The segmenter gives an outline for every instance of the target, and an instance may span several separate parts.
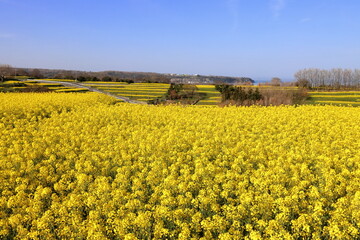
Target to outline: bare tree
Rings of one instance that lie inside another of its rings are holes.
[[[39,69],[33,69],[31,72],[30,76],[34,78],[43,78],[43,76],[40,71]]]
[[[9,66],[11,65],[3,64],[5,65],[0,65],[0,81],[2,82],[7,78],[5,77],[12,75],[14,71],[13,67]]]
[[[357,86],[355,87],[360,88],[360,69],[355,69],[353,73],[353,82],[354,86]]]
[[[25,69],[17,68],[16,70],[17,76],[28,76],[29,74]]]
[[[360,70],[358,69],[353,70],[349,69],[335,68],[330,70],[312,69],[303,69],[298,71],[294,75],[298,82],[305,81],[310,82],[310,87],[317,88],[321,87],[322,88],[338,89],[343,88],[360,88]]]
[[[352,72],[354,72],[350,69],[344,69],[343,72],[343,83],[346,88],[350,87],[351,86],[352,78]]]
[[[273,79],[272,77],[270,84],[274,86],[280,86],[282,82],[280,78],[276,77],[274,77]]]

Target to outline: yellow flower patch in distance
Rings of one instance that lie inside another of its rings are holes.
[[[154,97],[154,95],[139,94],[126,94],[114,92],[115,93],[119,95],[123,96],[132,97],[130,96],[139,97]]]
[[[147,87],[131,86],[127,86],[124,88],[129,89],[138,90],[136,89],[146,90],[151,89],[149,90],[154,89],[166,89],[167,91],[168,87]]]
[[[320,103],[324,103],[333,104],[331,103],[338,104],[360,104],[360,103],[359,103],[352,101],[339,101],[331,100],[327,101],[317,100],[316,102]]]
[[[346,93],[344,94],[359,94],[359,91],[310,91],[307,93],[314,94],[329,94],[331,95],[342,94]]]
[[[167,92],[162,92],[156,91],[158,92],[146,91],[147,92],[141,91],[130,91],[114,90],[108,90],[108,92],[117,93],[122,94],[120,93],[127,94],[131,94],[129,95],[134,94],[136,95],[141,94],[147,94],[158,95],[162,95],[166,93]]]
[[[97,84],[99,85],[91,84],[84,84],[84,86],[87,86],[101,88],[125,88],[126,86],[127,85],[115,84],[111,85],[107,85]]]
[[[215,85],[195,85],[199,88],[214,88],[215,90]]]
[[[37,85],[44,86],[44,85],[47,86],[59,86],[62,84],[54,83],[37,83]]]
[[[329,98],[327,97],[336,98],[353,98],[360,97],[360,95],[313,95],[313,97],[320,98]]]
[[[133,89],[135,90],[129,89],[119,89],[115,90],[112,91],[116,91],[122,92],[135,93],[155,93],[153,92],[166,93],[167,91],[168,90],[163,90],[163,91],[160,89],[149,90],[143,89]]]
[[[108,85],[128,85],[128,83],[124,82],[110,82],[94,81],[88,81],[81,83],[85,85],[90,84],[92,84],[97,85],[95,84]]]
[[[16,81],[10,80],[12,81],[7,81],[1,82],[4,84],[13,84],[20,83],[20,81]]]
[[[63,88],[55,90],[57,92],[69,92],[84,91],[88,91],[88,89],[86,88]]]
[[[199,101],[201,102],[205,102],[218,103],[220,99],[219,100],[217,99],[206,99]]]
[[[40,80],[53,81],[68,82],[77,82],[75,80],[71,79],[37,79],[33,81]]]
[[[23,89],[27,87],[25,87],[11,87],[14,89]]]

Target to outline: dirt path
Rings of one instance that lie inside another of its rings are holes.
[[[119,96],[105,91],[101,90],[88,86],[84,85],[80,83],[72,82],[53,81],[44,80],[32,79],[31,80],[42,83],[55,83],[60,84],[64,86],[72,87],[77,88],[84,88],[89,90],[90,91],[105,94],[107,95],[123,101],[126,102],[134,104],[148,104],[145,102],[133,100],[132,100],[129,98],[123,96]]]

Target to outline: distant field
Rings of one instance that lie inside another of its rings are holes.
[[[9,92],[16,91],[21,91],[29,87],[45,87],[55,92],[85,92],[89,91],[85,88],[78,88],[66,87],[58,83],[40,83],[35,80],[31,80],[21,81],[11,80],[13,81],[6,81],[2,83],[0,83],[0,91],[6,91],[4,92],[11,91]],[[47,79],[46,80],[54,81],[57,79]],[[69,80],[65,79],[65,81],[71,81],[73,80]],[[63,82],[63,79],[58,80]]]
[[[123,82],[95,82],[86,82],[82,83],[83,85],[95,88],[121,96],[124,96],[134,100],[142,101],[146,102],[146,101],[162,97],[167,91],[169,87],[169,84],[157,83],[134,83],[130,84]]]
[[[337,92],[309,92],[310,97],[307,102],[309,104],[326,104],[341,105],[345,105],[360,106],[360,92],[358,91],[339,91]]]
[[[196,104],[198,105],[218,105],[221,100],[221,93],[216,90],[214,85],[197,85],[198,91],[201,93],[206,93],[207,95],[205,99],[201,100]]]
[[[24,80],[30,78],[27,76],[13,76],[13,78],[21,80]]]
[[[166,93],[169,87],[169,84],[157,83],[135,83],[129,84],[125,82],[114,82],[90,81],[88,82],[81,82],[82,85],[95,88],[101,90],[117,95],[127,97],[131,99],[145,102],[149,100],[163,97]],[[329,92],[319,91],[310,91],[308,101],[307,99],[306,104],[316,105],[319,104],[323,105],[327,104],[338,105],[345,105],[360,106],[360,91],[333,91]],[[84,92],[89,91],[85,88],[79,88],[67,87],[55,82],[56,81],[71,82],[75,82],[75,80],[67,79],[43,79],[48,81],[55,81],[53,83],[39,83],[35,80],[19,81],[13,80],[0,83],[0,91],[19,91],[29,86],[39,86],[46,87],[55,92]],[[198,102],[197,105],[218,105],[221,100],[221,94],[216,90],[214,85],[196,85],[199,93],[206,93],[206,97]],[[296,90],[298,87],[284,87],[262,86],[241,86],[244,87],[248,87],[264,89],[279,90]],[[19,85],[20,82],[24,85]]]
[[[349,91],[327,92],[317,92],[311,91],[313,92],[309,92],[309,98],[305,103],[313,105],[319,104],[326,105],[324,104],[341,105],[345,105],[360,106],[360,91]],[[221,100],[221,94],[215,90],[215,85],[197,85],[199,92],[204,92],[209,96],[205,99],[200,101],[197,105],[217,105]],[[242,86],[245,87],[257,87],[261,89],[282,90],[297,90],[297,87],[283,87],[261,86]]]
[[[37,86],[41,86],[46,87],[53,91],[58,92],[86,92],[89,90],[85,88],[79,88],[67,87],[57,83],[39,83],[35,81],[26,81],[27,86],[28,85]],[[58,81],[62,81],[65,80],[65,82],[69,82],[74,80],[63,79],[59,79]],[[54,80],[55,81],[57,79],[44,79],[46,80],[50,80],[50,81]]]
[[[71,79],[39,79],[39,80],[54,81],[69,82],[77,82],[75,80]]]
[[[115,83],[109,82],[84,82],[83,85],[92,87],[115,94],[120,96],[124,96],[136,100],[142,101],[146,101],[154,99],[159,98],[165,95],[170,85],[169,84],[153,83],[131,83],[133,84],[114,82]],[[217,105],[221,99],[221,96],[219,92],[215,90],[215,85],[197,85],[199,93],[206,93],[207,95],[205,99],[198,102],[197,105]]]

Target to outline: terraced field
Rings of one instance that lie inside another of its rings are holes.
[[[169,84],[157,83],[137,83],[129,84],[125,82],[108,82],[93,81],[78,83],[83,85],[86,87],[91,87],[111,93],[120,96],[127,97],[133,100],[146,102],[154,99],[163,97],[166,93],[169,87]],[[309,98],[306,102],[306,104],[316,105],[319,104],[323,105],[327,104],[338,105],[345,105],[360,106],[360,91],[341,91],[323,92],[311,91],[309,94]],[[39,86],[46,87],[55,92],[86,92],[89,90],[85,88],[76,88],[69,86],[64,86],[56,82],[76,82],[75,80],[67,79],[45,79],[48,81],[54,81],[54,83],[40,83],[34,80],[21,81],[26,86],[16,86],[20,81],[7,81],[0,85],[0,92],[4,89],[6,85],[15,85],[11,88],[15,91],[32,86]],[[199,93],[206,93],[206,97],[198,102],[197,105],[218,105],[221,100],[221,94],[216,90],[214,85],[196,85],[198,89]],[[265,90],[269,89],[274,90],[296,90],[298,87],[283,87],[261,86],[242,86],[245,87],[258,87]]]
[[[136,83],[130,84],[123,82],[84,82],[82,85],[95,88],[121,96],[127,97],[134,100],[142,101],[146,102],[146,101],[162,97],[167,91],[169,87],[169,84],[155,83]]]
[[[41,86],[46,87],[53,91],[58,92],[86,92],[89,90],[85,88],[79,88],[67,87],[62,85],[58,83],[40,83],[35,81],[29,80],[31,81],[22,81],[26,83],[26,85],[33,86]],[[64,79],[65,81],[63,82],[69,82],[74,80],[70,80]],[[46,79],[49,80],[54,80],[52,79]],[[63,81],[63,79],[60,80]]]
[[[39,80],[54,81],[71,82],[78,82],[76,80],[72,79],[39,79]]]
[[[345,105],[360,106],[360,91],[346,91],[320,92],[310,91],[309,94],[309,98],[306,102],[306,104],[316,105],[319,104],[324,105],[328,104],[337,105]],[[207,94],[208,98],[200,101],[197,105],[217,105],[221,101],[221,97],[220,93],[216,90],[214,85],[197,85],[199,92],[203,92]],[[270,89],[273,90],[297,90],[297,87],[282,87],[260,86],[243,86],[246,87],[258,87],[262,90]]]
[[[207,95],[207,97],[205,99],[201,100],[196,104],[199,105],[218,105],[221,100],[221,94],[215,89],[215,85],[197,85],[199,93],[206,93]]]
[[[335,92],[309,92],[310,97],[308,101],[306,102],[309,104],[324,104],[341,105],[345,105],[360,106],[360,92],[358,91],[339,91]]]
[[[20,91],[24,89],[34,87],[32,88],[41,87],[45,87],[55,92],[86,92],[89,91],[85,88],[79,88],[67,87],[62,85],[58,83],[42,83],[38,82],[35,80],[24,80],[22,81],[12,80],[10,81],[6,81],[0,84],[0,91]],[[49,79],[50,81],[53,80],[55,81],[55,79]],[[67,81],[65,78],[65,82]],[[70,81],[72,80],[67,80]]]
[[[155,83],[135,83],[131,84],[120,82],[84,82],[83,85],[92,87],[115,94],[122,96],[128,97],[132,99],[142,101],[146,101],[154,99],[159,98],[165,95],[169,87],[169,84]],[[216,90],[214,85],[197,85],[199,93],[205,93],[208,95],[205,99],[198,102],[197,105],[217,105],[221,99],[220,93]]]

